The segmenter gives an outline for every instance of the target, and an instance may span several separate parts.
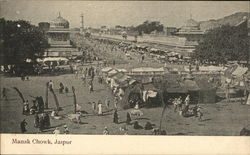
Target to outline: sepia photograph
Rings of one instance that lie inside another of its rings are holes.
[[[0,0],[0,92],[0,134],[97,135],[116,135],[187,136],[250,136],[250,53],[249,49],[250,27],[250,6],[249,1],[72,1]],[[12,139],[12,144],[29,143],[28,140]],[[65,145],[72,142],[56,140],[56,143]]]

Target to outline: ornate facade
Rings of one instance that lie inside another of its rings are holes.
[[[67,57],[69,58],[77,56],[82,54],[77,50],[77,49],[73,47],[71,41],[70,42],[70,37],[69,22],[60,15],[60,13],[59,12],[59,16],[55,19],[50,22],[50,26],[48,31],[47,32],[48,42],[50,46],[46,53],[45,51],[45,56],[54,57]]]
[[[204,31],[200,30],[200,24],[191,18],[190,19],[186,21],[185,25],[180,28],[180,29],[176,34],[177,36],[184,37],[189,41],[199,41],[201,40],[204,33]]]

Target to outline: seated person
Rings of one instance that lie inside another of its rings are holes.
[[[145,130],[152,130],[153,128],[153,124],[152,124],[149,122],[148,121],[145,125]]]
[[[142,129],[144,128],[140,125],[139,125],[138,121],[135,121],[134,125],[134,129]]]

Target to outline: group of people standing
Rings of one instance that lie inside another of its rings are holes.
[[[34,127],[39,129],[39,132],[43,132],[44,129],[50,128],[51,124],[50,121],[50,117],[48,113],[43,113],[39,116],[38,114],[35,114],[34,119]]]
[[[91,103],[92,109],[92,111],[95,116],[96,112],[99,116],[103,115],[103,109],[101,100],[100,100],[96,103],[97,102],[93,102]]]
[[[177,112],[177,108],[178,110],[182,116],[186,117],[193,116],[198,117],[198,118],[201,122],[203,114],[201,111],[201,108],[197,103],[194,107],[190,108],[189,106],[190,102],[190,95],[187,95],[184,101],[184,103],[183,103],[181,95],[179,98],[175,98],[173,101],[174,108],[174,112]]]
[[[30,108],[28,100],[24,101],[23,106],[23,115],[32,115],[36,113],[41,113],[43,112],[45,107],[44,106],[44,102],[42,96],[39,96],[35,97],[35,100],[33,100],[33,104]]]

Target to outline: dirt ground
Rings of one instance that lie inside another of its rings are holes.
[[[72,114],[74,112],[72,87],[73,85],[76,91],[77,102],[81,107],[81,111],[87,112],[87,116],[81,117],[82,123],[78,124],[72,122],[66,117],[60,120],[51,119],[51,128],[44,131],[43,133],[52,133],[57,126],[63,132],[63,125],[67,124],[68,127],[71,134],[102,134],[105,126],[107,126],[110,134],[119,135],[123,135],[125,132],[118,129],[125,125],[126,115],[129,110],[123,110],[119,109],[118,114],[120,124],[113,124],[113,108],[114,100],[111,91],[106,85],[98,83],[96,77],[94,81],[94,92],[90,94],[87,85],[84,85],[81,79],[72,74],[65,74],[58,76],[31,76],[29,81],[23,81],[18,77],[6,77],[1,74],[1,91],[3,87],[7,88],[8,101],[1,99],[1,133],[20,133],[20,123],[24,118],[28,122],[27,133],[38,133],[38,129],[34,127],[34,116],[32,115],[28,116],[22,115],[22,101],[13,87],[18,87],[23,94],[25,99],[28,99],[31,107],[32,103],[32,96],[42,96],[45,100],[45,95],[46,83],[51,79],[54,83],[54,87],[62,110],[58,115],[65,116],[68,114]],[[240,130],[246,126],[250,126],[250,106],[244,105],[237,102],[229,103],[222,102],[214,104],[205,104],[201,105],[203,114],[204,114],[203,121],[198,121],[196,117],[185,118],[174,112],[173,105],[169,105],[165,112],[162,123],[162,129],[166,130],[168,135],[226,135],[230,136],[235,135],[239,135]],[[83,40],[78,37],[78,44],[87,44],[92,47],[94,47],[94,52],[97,56],[111,61],[115,59],[118,60],[115,66],[110,67],[129,69],[136,67],[148,66],[153,67],[162,67],[165,65],[146,55],[143,63],[140,63],[141,55],[134,52],[127,51],[133,59],[128,58],[122,51],[121,49],[111,50],[112,45],[100,44],[94,41]],[[132,117],[132,121],[137,120],[141,126],[145,126],[146,122],[150,122],[155,125],[155,129],[159,127],[162,110],[162,107],[157,107],[153,108],[142,108],[144,115],[138,118]],[[111,101],[111,105],[110,109],[106,109],[103,105],[104,111],[104,115],[102,116],[93,115],[90,102],[101,100],[103,104],[106,97],[108,97]],[[142,129],[138,130],[133,129],[132,125],[127,126],[129,135],[152,135],[152,131]],[[59,94],[59,83],[61,82],[71,90],[68,94]],[[52,111],[55,106],[55,102],[51,93],[49,93],[49,109],[46,111]],[[169,67],[174,68],[182,67],[184,65],[168,64]]]
[[[60,120],[51,119],[51,128],[44,131],[43,133],[52,133],[55,127],[59,127],[60,130],[63,131],[63,125],[66,123],[71,134],[102,134],[105,126],[107,126],[110,134],[120,135],[125,133],[124,131],[120,131],[119,128],[125,125],[127,110],[123,110],[119,109],[118,113],[119,117],[119,124],[113,124],[113,96],[107,86],[102,84],[97,83],[97,79],[94,80],[94,92],[89,94],[88,87],[82,83],[81,79],[77,78],[77,80],[73,74],[66,74],[68,75],[52,76],[39,76],[30,77],[30,81],[22,81],[21,78],[15,77],[5,77],[1,74],[1,87],[4,87],[8,89],[8,100],[1,99],[1,133],[20,133],[20,123],[24,118],[28,122],[27,133],[37,133],[38,129],[34,127],[34,115],[26,116],[22,114],[22,102],[16,91],[11,87],[18,87],[23,94],[25,99],[28,99],[31,107],[32,103],[32,96],[43,96],[45,99],[45,84],[51,79],[54,83],[55,91],[58,97],[62,111],[58,114],[63,115],[71,113],[74,111],[72,91],[70,87],[74,86],[76,90],[77,102],[82,108],[81,110],[87,112],[89,115],[81,118],[83,123],[79,124],[73,123],[66,117]],[[221,102],[214,104],[205,104],[201,105],[204,114],[203,121],[198,121],[196,117],[185,118],[174,112],[173,105],[169,105],[163,118],[162,129],[166,130],[168,135],[220,135],[234,136],[238,135],[242,127],[250,125],[250,106],[242,105],[237,102],[231,103]],[[160,117],[162,111],[162,107],[158,107],[154,108],[142,108],[144,115],[138,118],[137,119],[140,125],[144,126],[148,121],[155,124],[155,128],[159,127]],[[104,108],[104,115],[102,116],[92,115],[91,105],[87,103],[100,100],[104,103],[104,101],[107,96],[111,101],[111,106],[109,110]],[[152,135],[152,131],[142,129],[138,130],[134,129],[132,125],[128,125],[128,135]],[[69,94],[59,94],[58,88],[60,82],[63,82],[70,90]],[[49,111],[56,107],[52,94],[49,92]],[[136,117],[132,117],[132,120],[135,121]]]

